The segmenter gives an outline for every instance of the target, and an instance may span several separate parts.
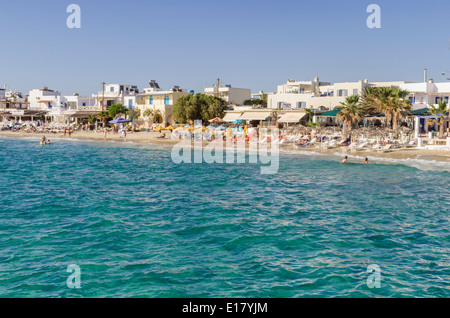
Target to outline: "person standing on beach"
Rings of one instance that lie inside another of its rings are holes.
[[[107,134],[107,130],[105,127],[104,132],[104,140],[106,141]]]
[[[127,130],[123,129],[123,136],[125,142],[126,140],[126,131]]]

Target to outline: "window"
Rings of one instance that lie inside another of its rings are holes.
[[[114,87],[110,87],[110,92],[114,92]]]
[[[165,105],[169,105],[170,104],[170,100],[169,95],[165,95],[164,99],[164,103]]]
[[[133,101],[134,100],[130,99],[129,98],[128,103],[129,108],[132,108],[133,106]]]
[[[348,95],[348,90],[342,89],[344,90],[338,90],[338,96],[341,97],[347,97]]]
[[[306,102],[297,102],[296,105],[296,109],[305,109],[306,107]]]
[[[359,94],[358,89],[353,89],[353,95],[358,95]]]

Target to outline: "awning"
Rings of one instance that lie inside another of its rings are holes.
[[[225,122],[232,122],[239,118],[241,114],[242,113],[238,112],[236,113],[226,113],[226,114],[222,120]]]
[[[99,111],[93,111],[91,112],[77,112],[69,116],[71,118],[88,118],[92,116],[95,116],[99,114]]]
[[[337,115],[340,111],[341,110],[331,110],[333,111],[328,111],[321,114],[316,115],[316,116],[325,117],[336,117]]]
[[[281,114],[280,120],[279,118],[278,122],[283,123],[299,123],[300,120],[305,116],[306,116],[306,113],[286,113],[282,115]]]
[[[412,115],[426,115],[430,113],[428,113],[429,109],[430,108],[420,108],[422,109],[418,109],[411,111]]]
[[[271,117],[272,113],[273,112],[258,112],[254,111],[256,112],[244,112],[239,118],[239,119],[244,120],[257,120],[261,121],[265,120],[270,117]]]

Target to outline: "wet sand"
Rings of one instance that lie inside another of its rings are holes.
[[[306,152],[310,151],[326,155],[335,155],[340,154],[343,156],[348,155],[352,156],[397,159],[414,159],[450,162],[450,150],[435,150],[411,148],[395,148],[388,152],[351,150],[345,147],[329,149],[322,149],[319,147],[303,148],[295,147],[291,144],[281,146],[280,149],[292,151]],[[109,141],[135,143],[145,143],[165,145],[169,146],[177,144],[180,140],[170,139],[170,133],[166,133],[166,138],[156,138],[161,134],[158,132],[137,132],[133,133],[127,132],[126,141],[122,138],[120,133],[116,134],[108,133],[105,140],[104,132],[96,132],[94,131],[82,132],[77,131],[72,133],[71,137],[65,136],[61,133],[51,134],[44,135],[50,139],[54,138],[59,139],[81,139],[103,141]],[[40,138],[45,134],[39,133],[16,132],[6,131],[0,131],[0,136],[4,136],[21,138],[28,137],[33,137]]]

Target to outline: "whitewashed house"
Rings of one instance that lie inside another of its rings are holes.
[[[279,85],[275,94],[268,95],[268,108],[275,109],[306,109],[329,110],[333,110],[340,106],[343,101],[348,97],[354,95],[360,95],[366,87],[399,87],[407,82],[402,81],[384,82],[369,82],[367,79],[356,82],[350,82],[336,83],[332,84],[328,82],[320,82],[318,76],[312,81],[302,81],[288,80],[286,84]]]
[[[116,104],[121,104],[130,109],[135,107],[136,94],[140,93],[139,92],[138,87],[134,85],[114,84],[105,84],[103,89],[96,94],[91,95],[97,100],[95,105],[101,109],[107,110],[111,105]]]
[[[235,88],[230,85],[227,85],[220,87],[217,84],[211,87],[204,88],[204,94],[212,96],[220,97],[226,101],[231,105],[235,105],[239,106],[244,104],[244,101],[251,99],[252,94],[250,89],[240,88]]]

